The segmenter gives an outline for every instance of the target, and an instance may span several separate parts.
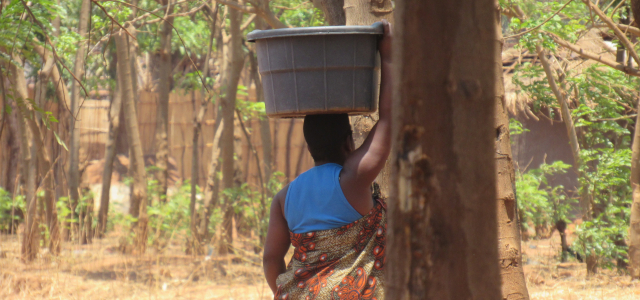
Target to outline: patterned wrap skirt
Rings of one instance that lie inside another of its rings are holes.
[[[290,233],[291,243],[295,247],[294,254],[285,272],[276,279],[278,288],[274,299],[288,299],[292,300],[303,299],[376,299],[380,300],[384,299],[384,277],[383,270],[385,263],[386,211],[386,204],[381,200],[376,200],[374,207],[367,215],[352,223],[339,228],[298,234]]]

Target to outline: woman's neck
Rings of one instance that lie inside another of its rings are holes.
[[[314,161],[314,163],[316,167],[319,166],[331,163],[337,164],[341,166],[345,165],[344,164],[344,160],[340,161],[328,160],[323,160],[321,161]]]

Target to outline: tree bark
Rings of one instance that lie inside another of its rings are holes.
[[[169,94],[171,89],[172,69],[172,64],[171,57],[172,51],[171,46],[173,17],[167,17],[163,23],[162,30],[160,34],[160,48],[158,51],[159,58],[157,71],[158,83],[158,91],[156,119],[155,147],[156,153],[156,164],[157,170],[155,172],[158,183],[158,196],[162,201],[166,201],[166,194],[168,185],[167,181],[168,173],[168,159],[169,155],[168,140],[168,124]],[[173,10],[172,0],[166,0],[164,4],[168,4],[167,14],[171,14]]]
[[[293,132],[293,131],[295,124],[295,119],[292,118],[289,123],[285,148],[285,173],[286,181],[287,183],[291,182],[291,143]]]
[[[629,238],[630,241],[629,250],[630,271],[632,278],[636,279],[640,278],[640,118],[636,118],[635,130],[632,147],[631,174],[630,182],[633,190],[633,200],[630,217]],[[640,108],[640,101],[638,104],[638,108]]]
[[[53,192],[54,190],[51,161],[46,147],[44,143],[43,135],[37,122],[37,118],[35,110],[31,104],[26,100],[28,97],[26,81],[23,70],[11,64],[12,73],[14,74],[15,84],[17,92],[17,98],[21,99],[23,105],[16,105],[19,109],[23,122],[23,131],[28,139],[25,149],[29,156],[25,156],[27,177],[27,227],[25,230],[25,237],[23,241],[23,257],[27,260],[32,260],[38,252],[39,230],[38,225],[40,221],[36,217],[37,203],[37,193],[38,187],[36,182],[38,174],[37,160],[41,162],[41,166],[44,173],[40,174],[44,185],[44,199],[46,207],[46,223],[50,233],[50,237],[48,243],[49,250],[54,255],[59,253],[59,228]],[[46,82],[47,76],[45,72],[40,80]],[[20,57],[14,56],[14,60],[21,62]],[[36,94],[44,92],[42,91],[36,91]]]
[[[132,203],[138,203],[138,214],[133,216],[138,218],[138,222],[133,229],[135,233],[135,247],[137,254],[143,254],[146,249],[148,229],[147,202],[147,189],[146,173],[144,164],[143,153],[138,124],[134,99],[134,95],[131,72],[129,51],[126,34],[120,31],[115,37],[118,59],[118,75],[121,79],[122,103],[125,114],[125,121],[127,128],[128,138],[131,149],[131,156],[136,158],[132,162],[131,167],[133,171],[133,184]]]
[[[23,236],[21,252],[22,259],[26,261],[31,261],[36,258],[39,251],[39,243],[36,196],[36,161],[33,144],[34,137],[32,132],[27,124],[27,117],[24,111],[19,108],[26,106],[28,95],[26,81],[23,70],[10,62],[9,67],[12,76],[9,77],[15,89],[13,93],[13,97],[20,112],[18,119],[20,123],[20,145],[22,156],[21,176],[24,180],[26,209],[25,216],[25,227],[23,231]],[[15,55],[12,57],[18,64],[22,65],[22,59]]]
[[[515,183],[515,171],[513,163],[509,126],[509,120],[506,107],[503,72],[502,67],[502,52],[504,40],[502,34],[501,15],[497,14],[495,19],[496,45],[494,52],[494,62],[498,63],[494,70],[494,76],[496,80],[495,91],[495,108],[494,129],[496,133],[495,148],[496,181],[497,193],[498,249],[500,274],[502,281],[502,298],[512,300],[528,300],[529,296],[523,269],[520,230],[520,222],[517,210],[517,201]],[[498,2],[494,1],[494,6],[498,7]]]
[[[105,154],[100,205],[98,217],[98,223],[97,234],[99,238],[103,237],[106,231],[106,226],[108,218],[110,195],[111,179],[112,181],[113,164],[116,154],[116,142],[118,138],[118,133],[120,125],[120,115],[122,103],[122,95],[121,88],[123,85],[121,80],[118,76],[118,82],[116,90],[109,112],[109,126],[108,137],[105,146]]]
[[[219,144],[224,126],[224,122],[221,117],[218,119],[216,132],[214,136],[212,148],[212,154],[208,170],[208,174],[204,190],[204,208],[202,212],[201,223],[199,231],[203,239],[210,239],[208,227],[209,225],[209,220],[213,211],[213,207],[218,204],[219,181],[216,175],[218,169],[220,154],[220,149]]]
[[[325,19],[329,25],[333,25],[333,26],[346,24],[346,19],[344,9],[345,0],[311,0],[316,7],[324,12]]]
[[[630,274],[633,279],[640,279],[640,118],[636,118],[635,128],[632,148],[631,175],[630,182],[633,191],[632,195],[633,199],[631,210],[629,232],[629,239],[630,243],[628,252],[630,265]],[[634,19],[634,25],[637,27],[640,23],[640,0],[631,0],[631,6]],[[638,108],[640,108],[640,101],[638,104]]]
[[[237,91],[237,87],[242,69],[244,64],[244,54],[242,48],[242,33],[240,29],[243,13],[234,9],[228,9],[228,17],[230,21],[229,30],[229,41],[224,47],[223,53],[224,65],[223,71],[224,73],[222,85],[222,118],[225,125],[221,137],[222,149],[221,153],[222,159],[222,171],[223,189],[229,189],[234,187],[234,125],[235,104]],[[228,253],[233,242],[232,235],[232,222],[234,207],[228,202],[232,199],[225,199],[224,217],[223,224],[225,235],[224,245],[220,248],[221,253]]]
[[[260,134],[262,144],[263,170],[265,182],[269,182],[273,171],[272,156],[272,144],[270,124],[269,118],[266,117],[259,120]],[[255,84],[256,98],[256,102],[264,102],[264,94],[261,79],[258,72],[257,57],[252,53],[250,54],[251,64],[251,73]],[[260,26],[257,18],[256,23],[256,27]],[[272,197],[267,191],[267,196]]]
[[[405,0],[396,2],[398,21],[395,25],[394,75],[395,83],[393,172],[392,197],[388,203],[389,220],[387,236],[386,293],[388,299],[500,299],[500,278],[498,266],[496,207],[495,167],[494,163],[496,78],[486,74],[496,74],[500,64],[496,59],[495,15],[497,11],[493,0],[461,0],[439,1]]]
[[[74,212],[80,198],[79,189],[80,172],[79,167],[80,128],[76,128],[76,119],[79,115],[79,107],[82,97],[80,84],[73,79],[72,84],[70,109],[72,115],[70,119],[70,127],[71,135],[69,147],[69,167],[68,172],[69,180],[68,180],[71,203],[72,204],[71,211]],[[91,10],[91,0],[82,0],[78,26],[78,35],[83,39],[87,38],[88,27]],[[85,62],[87,49],[87,43],[82,42],[78,44],[75,60],[74,69],[74,74],[78,79],[82,79],[84,75]]]
[[[575,127],[571,115],[565,96],[567,94],[558,85],[552,71],[551,66],[546,56],[546,52],[539,44],[536,48],[540,60],[545,72],[549,85],[555,96],[560,107],[562,118],[566,128],[570,146],[572,151],[572,155],[574,160],[574,168],[579,177],[583,177],[585,175],[581,173],[580,168],[582,162],[580,158],[580,148]],[[583,186],[580,193],[580,204],[582,209],[583,219],[585,221],[591,220],[592,216],[592,210],[591,203],[588,192]],[[587,254],[586,263],[587,271],[588,275],[594,275],[597,271],[597,257],[593,254]]]

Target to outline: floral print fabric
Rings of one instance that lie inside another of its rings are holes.
[[[294,254],[287,267],[287,271],[279,276],[277,280],[278,289],[275,298],[279,300],[294,299],[347,299],[351,300],[362,299],[384,299],[384,281],[383,270],[385,262],[386,218],[386,204],[381,200],[377,200],[374,208],[364,217],[352,223],[339,228],[298,234],[290,233],[291,242],[295,249]]]

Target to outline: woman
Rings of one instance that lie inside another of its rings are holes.
[[[302,174],[277,194],[273,199],[263,261],[265,276],[270,287],[278,299],[384,299],[384,278],[383,274],[386,221],[385,203],[371,196],[371,184],[383,168],[390,151],[391,137],[391,29],[388,21],[384,21],[384,34],[379,46],[381,61],[381,82],[379,106],[379,119],[360,148],[355,149],[348,115],[309,115],[304,120],[304,136],[316,166]],[[294,256],[287,267],[283,259],[292,243],[295,248]]]

